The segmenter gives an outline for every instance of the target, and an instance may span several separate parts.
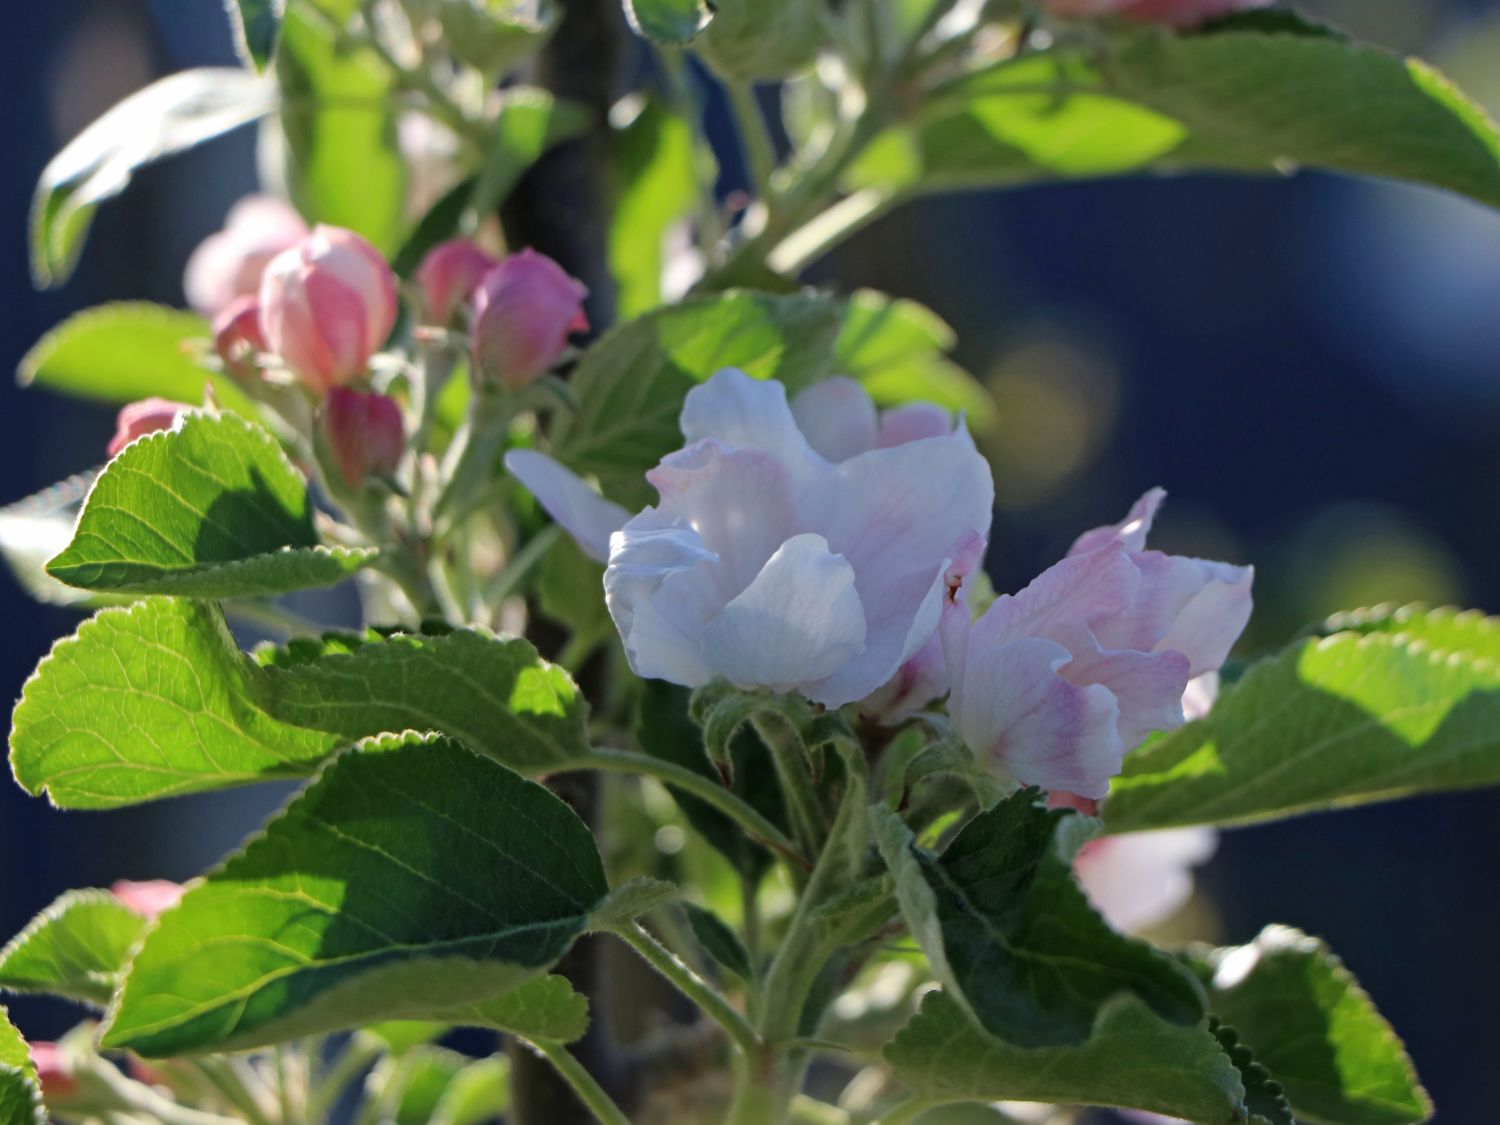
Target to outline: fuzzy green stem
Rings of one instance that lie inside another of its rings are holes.
[[[795,835],[801,846],[810,854],[815,854],[828,831],[825,811],[818,797],[804,746],[796,731],[784,720],[766,713],[756,713],[751,720],[752,726],[770,752],[787,804]]]
[[[770,200],[773,192],[772,181],[777,162],[773,143],[767,122],[751,84],[746,81],[728,80],[725,85],[741,139],[755,193],[761,200]]]
[[[585,1068],[560,1044],[547,1041],[526,1039],[526,1043],[553,1066],[589,1110],[602,1125],[630,1125],[629,1119]]]
[[[739,1049],[748,1057],[756,1055],[760,1048],[760,1041],[744,1015],[736,1009],[717,991],[636,922],[632,922],[611,932],[632,947],[645,960],[684,995],[724,1028]]]
[[[251,1085],[255,1081],[248,1073],[235,1065],[234,1060],[219,1058],[189,1059],[190,1064],[213,1086],[228,1106],[239,1113],[243,1120],[251,1125],[273,1125],[272,1117],[266,1112],[258,1093]]]
[[[356,1033],[347,1044],[319,1076],[309,1095],[308,1118],[314,1125],[326,1121],[346,1087],[380,1056],[382,1048],[373,1036]]]

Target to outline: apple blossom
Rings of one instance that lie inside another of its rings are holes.
[[[473,358],[477,370],[516,390],[538,379],[559,361],[566,349],[569,334],[586,331],[589,325],[582,306],[589,289],[566,273],[555,261],[528,248],[509,256],[484,275],[474,293],[471,329]]]
[[[846,377],[833,377],[817,383],[799,393],[791,402],[793,416],[813,450],[830,461],[839,462],[876,448],[887,448],[930,437],[947,436],[953,432],[953,419],[947,411],[930,403],[913,403],[878,413],[869,393],[857,382]]]
[[[392,475],[398,465],[405,448],[404,424],[399,404],[388,396],[336,387],[327,395],[319,419],[319,432],[343,479],[352,488],[359,488],[368,478]]]
[[[117,900],[137,914],[152,920],[178,903],[185,889],[179,884],[166,880],[152,880],[142,881],[120,880],[112,885],[111,892]]]
[[[52,1103],[68,1098],[78,1092],[79,1086],[63,1049],[58,1043],[45,1041],[39,1041],[28,1044],[32,1063],[45,1098]]]
[[[207,237],[190,256],[184,275],[184,288],[189,304],[206,316],[215,316],[237,298],[257,294],[265,267],[277,255],[298,243],[309,232],[306,223],[290,204],[274,196],[252,195],[243,198],[230,209],[223,229]]]
[[[301,382],[319,395],[362,374],[371,356],[383,345],[394,325],[398,311],[395,279],[387,263],[371,245],[354,232],[321,225],[299,243],[275,257],[265,269],[260,291],[261,327],[267,344]]]
[[[1155,489],[1143,496],[1122,524],[1096,529],[1080,537],[1066,557],[1017,594],[1002,596],[971,626],[961,586],[945,610],[942,638],[951,684],[949,710],[962,740],[985,761],[1023,782],[1096,800],[1104,796],[1126,753],[1153,731],[1169,730],[1183,723],[1183,696],[1190,679],[1217,670],[1245,626],[1251,609],[1252,569],[1147,551],[1144,542],[1165,493]]]
[[[816,451],[794,416],[782,385],[726,368],[688,394],[680,420],[688,444],[647,474],[661,500],[626,522],[610,537],[605,595],[632,667],[640,675],[697,687],[721,676],[740,686],[798,692],[833,707],[865,698],[886,683],[934,636],[955,557],[972,555],[990,526],[993,486],[988,467],[965,430],[862,452],[834,463]],[[535,454],[512,454],[506,463],[550,512],[598,556],[605,527],[620,513],[565,470]]]
[[[256,357],[268,348],[260,322],[260,308],[257,296],[243,296],[236,299],[219,311],[213,319],[214,349],[230,375],[246,379],[257,371]]]
[[[427,318],[430,323],[445,326],[455,321],[485,275],[501,263],[469,238],[456,238],[437,245],[426,254],[416,272],[416,279],[423,292]]]
[[[1192,868],[1206,862],[1217,848],[1217,833],[1211,828],[1196,827],[1100,837],[1085,844],[1074,861],[1074,871],[1083,890],[1098,911],[1118,930],[1137,932],[1168,919],[1186,903],[1193,890]]]
[[[1240,11],[1268,7],[1275,0],[1045,0],[1045,6],[1054,15],[1071,18],[1118,16],[1134,21],[1159,23],[1178,28],[1192,27]]]
[[[113,457],[133,441],[144,435],[168,429],[174,424],[179,414],[187,408],[186,404],[157,397],[152,397],[125,405],[117,414],[116,431],[107,448],[108,456]]]

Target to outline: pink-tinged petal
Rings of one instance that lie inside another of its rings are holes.
[[[504,461],[506,469],[525,486],[555,521],[574,538],[585,553],[600,563],[609,561],[611,535],[624,526],[631,516],[627,510],[603,497],[580,478],[549,456],[530,450],[512,450],[506,454]]]
[[[788,471],[777,459],[759,448],[732,448],[713,440],[702,440],[666,457],[646,478],[660,493],[659,516],[693,527],[707,548],[719,556],[722,564],[720,575],[726,601],[749,585],[775,551],[788,539],[804,529],[799,525],[796,500]]]
[[[1016,595],[1001,595],[975,624],[975,644],[992,645],[1026,636],[1048,637],[1079,624],[1088,624],[1120,614],[1130,607],[1140,587],[1140,573],[1120,544],[1065,559],[1049,568]],[[1101,637],[1099,642],[1107,647],[1129,647]]]
[[[866,629],[865,614],[855,587],[855,572],[846,559],[830,552],[827,540],[817,534],[802,534],[789,539],[773,554],[749,586],[708,622],[703,632],[703,648],[717,671],[738,685],[784,691],[827,677],[849,662],[864,646]]]
[[[456,238],[440,244],[426,253],[414,276],[422,290],[427,322],[439,325],[446,325],[455,322],[485,275],[501,263],[470,238]]]
[[[230,209],[223,229],[205,239],[190,256],[184,275],[184,288],[189,305],[212,318],[237,298],[257,293],[265,265],[280,252],[294,245],[307,234],[307,227],[295,210],[283,200],[267,196],[246,196]]]
[[[960,712],[955,717],[963,741],[983,759],[997,760],[1021,783],[1098,799],[1107,794],[1110,778],[1120,772],[1125,749],[1118,732],[1119,707],[1112,693],[1102,685],[1076,686],[1057,673],[1073,658],[1066,648],[1052,641],[1030,636],[979,652],[970,646]]]
[[[1123,544],[1129,553],[1139,552],[1145,549],[1146,540],[1166,495],[1165,489],[1155,488],[1145,493],[1132,507],[1125,519],[1118,524],[1105,526],[1086,532],[1076,540],[1067,555],[1074,556],[1092,551],[1116,542]]]
[[[1119,707],[1119,733],[1126,750],[1136,747],[1152,733],[1174,730],[1184,722],[1182,700],[1188,682],[1189,662],[1183,654],[1173,651],[1154,653],[1125,650],[1101,650],[1085,627],[1073,641],[1063,641],[1074,653],[1074,659],[1061,669],[1062,676],[1077,685],[1102,684],[1115,696]]]
[[[798,428],[787,401],[785,387],[778,381],[753,379],[738,369],[725,368],[688,392],[680,418],[681,429],[688,444],[709,438],[729,447],[755,447],[782,461],[795,480],[823,462]]]
[[[111,891],[115,898],[136,914],[149,919],[156,918],[179,902],[185,890],[180,884],[165,880],[132,881],[120,880],[113,884]]]
[[[555,366],[567,350],[569,333],[588,328],[581,306],[588,295],[587,287],[567,274],[555,261],[528,248],[507,257],[483,276],[474,292],[472,326],[472,357],[477,370],[516,390],[531,383]]]
[[[1210,828],[1186,828],[1099,838],[1086,844],[1075,860],[1074,868],[1080,884],[1092,903],[1116,929],[1129,932],[1142,930],[1170,918],[1186,903],[1193,889],[1192,868],[1209,860],[1217,847],[1217,834]]]
[[[941,698],[948,690],[948,675],[940,636],[934,634],[931,640],[901,666],[895,676],[861,703],[860,714],[883,723],[893,724],[922,710],[929,704]]]
[[[928,403],[911,403],[884,412],[880,417],[878,433],[874,444],[880,448],[888,448],[928,438],[949,436],[954,430],[952,415],[942,408]]]
[[[171,428],[182,412],[188,408],[185,404],[158,397],[153,397],[125,405],[117,415],[116,431],[107,448],[108,456],[113,457],[139,437]]]
[[[797,426],[813,449],[830,462],[841,462],[875,447],[878,424],[876,408],[869,395],[860,384],[849,378],[833,376],[800,392],[791,402],[791,411]]]
[[[73,1075],[67,1055],[56,1042],[36,1041],[28,1045],[31,1061],[49,1108],[57,1108],[59,1104],[79,1092],[80,1087]],[[31,1115],[18,1115],[17,1120],[31,1120]]]
[[[1095,817],[1099,815],[1100,800],[1085,797],[1064,791],[1048,793],[1047,807],[1055,809],[1072,809],[1088,816]]]
[[[1192,559],[1199,566],[1206,580],[1202,587],[1178,613],[1167,633],[1157,644],[1158,650],[1175,650],[1188,656],[1194,677],[1216,670],[1222,665],[1247,624],[1253,608],[1252,590],[1254,569]]]
[[[1203,673],[1190,680],[1183,695],[1182,704],[1185,721],[1194,721],[1206,717],[1210,712],[1218,696],[1220,684],[1220,677],[1217,671]]]
[[[679,572],[717,563],[718,557],[704,546],[695,530],[665,518],[654,509],[648,509],[611,536],[609,563],[604,578],[607,605],[630,654],[635,612],[657,594],[669,577]],[[715,588],[713,602],[701,619],[705,622],[727,599]]]
[[[638,676],[667,680],[690,687],[700,687],[717,675],[702,642],[707,622],[724,607],[724,599],[718,585],[714,562],[711,558],[666,575],[653,594],[636,599],[627,624],[620,627],[627,658]],[[607,588],[616,593],[621,589],[622,572],[612,567],[607,577]]]

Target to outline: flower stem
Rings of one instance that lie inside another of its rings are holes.
[[[816,792],[812,774],[807,762],[807,753],[798,734],[783,720],[764,713],[756,713],[750,721],[762,741],[768,748],[786,800],[795,836],[803,848],[814,855],[827,833],[826,814]]]
[[[585,1068],[561,1045],[550,1041],[525,1039],[527,1044],[550,1063],[602,1125],[630,1125],[629,1119]]]
[[[766,120],[752,86],[748,81],[726,81],[726,88],[736,121],[756,195],[764,201],[772,197],[772,178],[776,165],[775,150]]]
[[[724,1028],[736,1045],[748,1057],[753,1056],[760,1050],[760,1041],[744,1015],[736,1009],[718,992],[635,921],[610,931],[635,949],[645,960],[684,995]]]

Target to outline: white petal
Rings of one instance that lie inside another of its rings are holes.
[[[1138,552],[1144,550],[1147,537],[1153,525],[1156,516],[1167,495],[1164,489],[1154,488],[1145,493],[1132,507],[1126,518],[1118,524],[1101,527],[1086,532],[1077,539],[1068,553],[1071,557],[1091,551],[1113,542],[1123,543],[1129,552]]]
[[[918,440],[949,435],[954,429],[952,415],[942,408],[929,403],[910,403],[881,413],[876,445],[881,448],[887,448]]]
[[[760,686],[786,691],[827,676],[860,652],[865,641],[865,614],[856,591],[854,570],[845,559],[830,552],[827,541],[817,534],[803,534],[788,540],[776,551],[746,590],[728,604],[703,630],[703,649],[716,670],[740,686]]]
[[[1075,871],[1087,896],[1112,925],[1123,931],[1137,931],[1168,919],[1189,899],[1193,888],[1191,869],[1211,857],[1217,845],[1217,834],[1210,828],[1189,828],[1107,837],[1087,843],[1075,863]]]
[[[798,428],[787,402],[785,387],[777,380],[755,380],[737,369],[727,367],[687,393],[680,419],[682,433],[689,444],[705,439],[713,439],[729,447],[752,447],[761,449],[783,461],[794,476],[824,462],[813,450]]]
[[[1197,676],[1220,668],[1248,622],[1253,607],[1252,592],[1254,573],[1252,568],[1192,559],[1201,569],[1207,581],[1176,617],[1167,633],[1157,644],[1158,650],[1174,650],[1184,653],[1190,661],[1193,675]]]
[[[627,510],[601,496],[580,478],[550,457],[531,450],[513,450],[505,455],[505,466],[536,498],[553,519],[572,535],[586,554],[602,563],[608,559],[611,534],[622,527],[631,516]]]
[[[1027,636],[1055,637],[1077,625],[1091,625],[1101,619],[1114,620],[1134,603],[1141,583],[1140,571],[1120,545],[1116,544],[1082,555],[1066,558],[1047,569],[1018,594],[1000,596],[975,625],[975,644],[988,646]],[[1099,633],[1099,644],[1111,648],[1134,647]]]
[[[655,509],[648,509],[612,536],[609,564],[604,575],[605,598],[608,608],[635,667],[638,663],[632,652],[639,644],[633,641],[636,614],[645,608],[671,575],[717,562],[717,556],[705,547],[695,531],[666,521]],[[720,597],[719,606],[728,598]]]
[[[791,403],[791,411],[799,429],[814,450],[829,461],[841,462],[875,447],[878,424],[876,408],[870,396],[860,384],[846,377],[832,377],[817,383],[798,394]]]
[[[1218,696],[1220,684],[1220,677],[1217,671],[1204,673],[1191,679],[1183,695],[1182,704],[1185,721],[1193,721],[1206,717],[1211,710]]]
[[[1182,701],[1188,680],[1189,662],[1181,652],[1148,653],[1125,650],[1102,650],[1085,628],[1078,633],[1078,643],[1066,642],[1075,658],[1060,670],[1064,678],[1077,685],[1102,684],[1115,696],[1119,706],[1119,732],[1126,752],[1138,746],[1152,733],[1174,730],[1184,722]]]

